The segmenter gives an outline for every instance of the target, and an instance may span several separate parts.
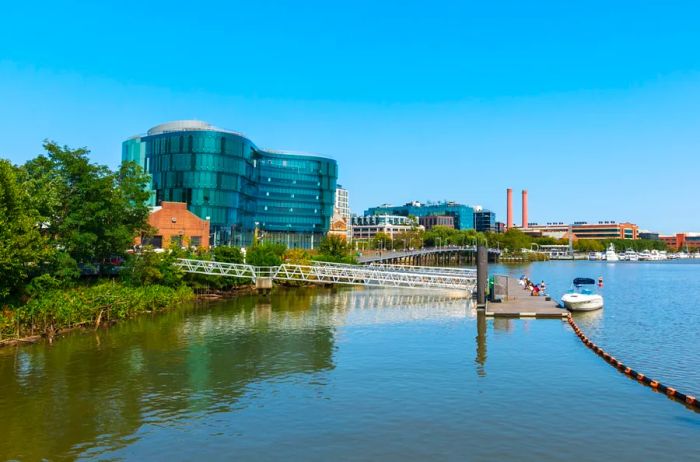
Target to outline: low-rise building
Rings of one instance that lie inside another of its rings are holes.
[[[628,222],[618,223],[614,221],[601,221],[594,223],[579,221],[569,225],[562,222],[549,223],[542,225],[535,223],[529,223],[527,229],[521,229],[522,231],[534,236],[545,236],[560,239],[566,237],[570,229],[576,239],[595,239],[599,240],[610,239],[638,239],[638,225]]]
[[[210,224],[208,220],[201,219],[187,209],[187,204],[183,202],[169,202],[163,201],[160,206],[154,207],[149,215],[148,224],[155,229],[153,237],[142,236],[136,239],[136,245],[150,245],[156,248],[167,248],[173,245],[179,246],[209,247],[209,240]]]
[[[355,241],[364,241],[374,239],[378,233],[383,233],[389,236],[393,240],[396,235],[416,229],[423,230],[424,228],[413,219],[408,217],[396,215],[370,215],[364,216],[352,217],[352,239]]]
[[[447,215],[429,215],[425,216],[419,217],[419,222],[426,230],[430,230],[435,226],[441,226],[454,229],[454,217]]]
[[[681,233],[677,233],[674,235],[659,235],[659,239],[666,243],[669,248],[676,250],[695,250],[700,249],[700,233],[694,232],[685,232]]]

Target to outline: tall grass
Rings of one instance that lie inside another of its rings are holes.
[[[143,313],[158,311],[192,299],[194,295],[192,289],[186,286],[174,288],[157,285],[148,285],[137,287],[132,287],[116,282],[110,281],[91,286],[47,291],[30,299],[26,304],[14,308],[4,307],[0,313],[0,341],[39,334],[51,335],[63,329],[89,325],[93,326],[133,317]]]

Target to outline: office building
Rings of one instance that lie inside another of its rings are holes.
[[[599,240],[610,239],[638,239],[638,226],[629,222],[619,223],[612,221],[600,221],[596,223],[591,223],[583,221],[579,221],[572,224],[566,224],[562,222],[549,223],[542,225],[535,223],[529,223],[527,229],[520,230],[532,236],[543,236],[552,237],[558,239],[568,237],[569,228],[576,239],[595,239]]]
[[[677,233],[673,235],[658,235],[659,239],[666,243],[669,248],[675,250],[688,250],[697,251],[700,247],[700,233],[694,232],[685,232],[683,233]]]
[[[419,217],[419,224],[423,226],[426,230],[430,230],[435,226],[440,226],[454,229],[454,217],[447,215],[429,215],[425,216]]]
[[[474,229],[474,208],[469,206],[450,201],[424,204],[418,201],[413,201],[400,206],[392,206],[387,204],[371,208],[365,211],[365,216],[376,215],[397,215],[406,217],[410,216],[421,217],[434,215],[439,216],[449,216],[453,217],[454,225],[456,229]]]
[[[487,210],[480,208],[482,207],[476,206],[474,213],[474,229],[479,232],[490,232],[494,233],[498,232],[498,227],[496,223],[496,217],[494,212]]]
[[[399,234],[416,229],[423,231],[424,227],[420,225],[414,220],[405,216],[397,215],[370,215],[359,217],[352,217],[352,237],[354,241],[366,241],[375,238],[378,233],[383,233],[389,236],[392,240]]]
[[[336,189],[335,202],[335,208],[339,216],[346,219],[349,223],[351,215],[349,204],[349,194],[348,190],[342,187],[342,185],[338,184]]]
[[[155,126],[144,135],[131,138],[123,143],[122,159],[138,162],[151,177],[152,205],[159,205],[166,201],[185,202],[189,210],[199,217],[210,221],[211,245],[228,244],[239,246],[251,245],[256,228],[262,241],[283,243],[291,247],[313,248],[328,231],[334,208],[338,169],[335,160],[319,156],[261,149],[242,134],[222,129],[200,121],[185,120]]]

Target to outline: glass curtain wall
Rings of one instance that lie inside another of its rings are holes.
[[[328,231],[332,215],[337,177],[337,164],[334,160],[309,155],[279,153],[260,150],[244,136],[229,131],[178,128],[172,131],[162,131],[148,136],[132,138],[123,143],[122,159],[137,161],[151,176],[154,204],[158,205],[164,201],[185,202],[193,213],[211,222],[211,245],[229,244],[239,246],[251,245],[256,227],[263,241],[283,243],[289,247],[313,248]]]

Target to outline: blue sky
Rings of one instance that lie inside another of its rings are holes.
[[[120,141],[161,122],[194,117],[247,134],[258,146],[313,152],[335,157],[340,165],[340,182],[350,190],[351,206],[356,213],[378,203],[449,199],[486,206],[505,219],[505,188],[530,190],[530,221],[630,220],[645,228],[667,232],[700,230],[700,168],[700,27],[700,3],[688,1],[619,1],[369,2],[194,2],[79,1],[27,2],[4,4],[0,26],[0,156],[20,163],[40,152],[45,137],[73,146],[89,146],[95,161],[116,166],[120,159]]]

